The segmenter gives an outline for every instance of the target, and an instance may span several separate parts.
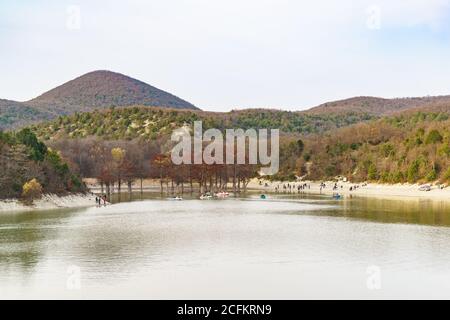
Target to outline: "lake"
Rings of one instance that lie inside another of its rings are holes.
[[[389,200],[365,198],[350,198],[334,200],[326,196],[270,195],[264,201],[255,193],[245,197],[220,200],[196,200],[170,201],[146,194],[142,199],[99,208],[67,209],[21,213],[4,213],[0,215],[0,298],[45,298],[206,299],[258,299],[441,298],[450,298],[450,203],[424,200]]]

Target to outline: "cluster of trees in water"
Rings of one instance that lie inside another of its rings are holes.
[[[61,150],[62,155],[70,162],[72,167],[83,177],[90,178],[96,178],[101,187],[101,192],[110,195],[115,189],[119,194],[125,189],[131,194],[134,185],[138,185],[143,192],[143,183],[145,179],[152,179],[159,180],[160,192],[177,193],[191,192],[195,190],[201,192],[216,192],[222,190],[231,190],[235,192],[245,191],[250,180],[258,175],[258,166],[249,164],[184,164],[176,165],[172,162],[170,153],[171,145],[166,138],[155,141],[131,140],[106,141],[95,137],[81,139],[60,139],[48,143],[55,149]]]

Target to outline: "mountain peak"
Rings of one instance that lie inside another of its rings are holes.
[[[194,105],[171,94],[138,80],[122,74],[106,70],[99,70],[90,72],[65,83],[25,103],[30,105],[45,109],[51,112],[58,113],[67,114],[75,112],[90,111],[94,109],[107,108],[113,106],[124,107],[134,105],[187,109],[197,109]]]

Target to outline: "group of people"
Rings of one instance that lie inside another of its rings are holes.
[[[284,185],[279,184],[275,187],[275,191],[278,192],[279,192],[282,187],[283,191],[283,192],[287,192],[291,193],[296,190],[297,190],[299,194],[302,191],[308,189],[310,189],[310,185],[306,183],[297,184],[293,183],[294,184],[289,183],[285,184],[282,184]]]
[[[298,193],[300,193],[305,190],[310,189],[311,189],[311,185],[308,183],[287,183],[283,184],[279,184],[274,188],[275,192],[292,193],[294,190],[294,193],[297,189]],[[354,191],[362,187],[368,186],[367,185],[366,181],[360,185],[359,184],[355,185],[350,185],[349,187],[349,191]],[[333,183],[335,184],[331,184],[332,188],[333,191],[337,192],[339,189],[342,190],[344,189],[344,185],[340,184],[339,186],[338,182]],[[323,189],[326,189],[327,185],[323,182],[321,182],[319,186],[320,190],[321,194]],[[268,187],[270,186],[266,183],[265,183],[264,187]],[[260,182],[260,185],[262,185],[262,182]]]
[[[360,187],[360,185],[355,185],[350,187],[349,190],[350,191],[354,191],[359,188],[362,187],[368,186],[367,185],[367,183],[363,183]]]
[[[106,206],[107,204],[107,197],[106,195],[102,195],[100,196],[96,196],[95,201],[96,199],[96,204],[98,207],[104,205]]]
[[[355,185],[351,185],[349,188],[350,193],[351,192],[356,190],[362,187],[368,186],[366,182],[359,185],[360,184]],[[340,188],[342,190],[344,189],[344,185],[338,185],[338,184],[336,181],[333,186],[332,190],[337,192]],[[322,182],[320,185],[320,191],[321,193],[323,188],[324,189],[326,188],[326,184]]]

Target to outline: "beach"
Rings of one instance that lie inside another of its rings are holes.
[[[360,196],[402,199],[420,198],[424,199],[445,200],[450,201],[450,186],[441,189],[438,184],[430,184],[431,191],[419,191],[420,184],[391,184],[369,183],[364,183],[338,182],[338,189],[333,191],[333,187],[336,182],[332,181],[324,181],[325,187],[320,187],[321,182],[315,181],[301,181],[291,182],[271,181],[259,179],[252,179],[247,186],[247,191],[259,191],[269,193],[285,193],[298,194],[297,186],[304,184],[309,186],[300,191],[302,193],[332,195],[334,192],[344,196]],[[160,180],[150,179],[143,180],[143,192],[159,192],[160,188]],[[86,179],[85,181],[92,192],[101,193],[101,190],[95,179]],[[133,192],[140,192],[140,184],[137,180],[132,187]],[[194,192],[198,192],[198,184],[194,182]],[[185,192],[189,192],[189,187],[186,183],[184,187]],[[232,191],[232,184],[228,184],[228,192]],[[127,193],[127,188],[122,186],[122,193]],[[174,187],[175,192],[180,191],[180,187]],[[164,183],[164,189],[166,193],[166,183]],[[284,184],[287,190],[282,189]],[[291,185],[291,190],[286,186]],[[113,190],[117,193],[117,187]],[[352,186],[352,191],[349,190]]]
[[[310,181],[288,182],[282,182],[276,181],[274,182],[261,180],[262,185],[256,178],[249,183],[248,188],[251,190],[257,190],[269,192],[277,192],[277,186],[279,193],[298,193],[297,186],[304,184],[309,186],[300,191],[301,193],[333,195],[335,193],[346,196],[354,195],[359,196],[376,197],[396,199],[405,199],[418,198],[438,200],[446,200],[450,201],[450,187],[446,187],[441,189],[439,185],[435,185],[429,184],[432,190],[428,191],[419,191],[420,184],[393,184],[363,183],[339,182],[337,190],[332,190],[336,182],[332,181],[324,181],[325,187],[320,188],[321,182]],[[289,191],[288,184],[294,186]],[[286,190],[282,187],[286,185]]]

